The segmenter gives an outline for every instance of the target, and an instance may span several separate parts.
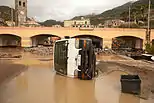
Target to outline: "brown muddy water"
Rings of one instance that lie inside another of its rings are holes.
[[[1,72],[0,78],[2,77],[1,75],[3,74],[3,80],[1,80],[0,91],[0,103],[154,103],[154,100],[150,99],[148,100],[144,100],[140,98],[133,95],[121,93],[120,88],[121,90],[120,79],[120,75],[126,73],[119,71],[115,71],[107,75],[100,74],[98,77],[93,80],[87,81],[70,78],[65,77],[58,75],[53,71],[52,60],[48,61],[41,61],[35,58],[30,58],[32,57],[28,54],[24,54],[24,58],[17,60],[0,60],[0,74]],[[120,58],[115,58],[118,59]]]

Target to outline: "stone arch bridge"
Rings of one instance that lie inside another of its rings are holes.
[[[144,49],[145,40],[145,36],[146,30],[144,29],[131,29],[113,28],[104,28],[86,29],[82,30],[77,28],[58,28],[40,27],[20,27],[0,27],[0,46],[6,45],[8,43],[7,40],[9,40],[8,41],[17,39],[19,40],[15,42],[19,45],[23,47],[30,47],[35,43],[33,37],[36,37],[41,35],[42,37],[39,38],[43,38],[43,34],[45,36],[56,36],[62,38],[63,38],[66,36],[75,37],[79,37],[83,35],[85,36],[98,37],[98,39],[102,38],[101,45],[101,46],[105,47],[106,46],[110,48],[111,48],[113,43],[113,39],[119,37],[132,37],[137,38],[143,41],[141,42],[139,42],[142,46]],[[154,40],[154,30],[151,30],[151,41]],[[8,39],[9,38],[10,38],[12,37],[12,39]],[[12,43],[13,45],[13,40]],[[135,45],[138,45],[138,43],[137,44]],[[11,34],[12,36],[10,36]],[[13,38],[14,36],[14,39]],[[97,41],[97,38],[96,39]],[[11,46],[11,43],[10,44]]]

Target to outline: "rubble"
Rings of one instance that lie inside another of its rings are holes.
[[[21,58],[23,56],[19,54],[20,55],[14,55],[10,53],[0,53],[0,58]]]
[[[123,55],[131,57],[132,56],[140,56],[145,52],[142,50],[135,50],[137,51],[133,50],[135,51],[131,50],[114,50],[115,53],[119,55]]]
[[[42,56],[48,56],[53,54],[53,47],[35,47],[33,48],[24,48],[24,52],[30,52],[30,53]]]
[[[95,50],[96,55],[97,54],[101,54],[99,53],[104,54],[109,54],[107,55],[112,54],[116,54],[116,52],[111,49],[105,49],[103,50]]]

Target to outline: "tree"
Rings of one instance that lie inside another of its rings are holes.
[[[145,47],[145,49],[148,53],[153,54],[154,54],[154,45],[150,44],[145,44],[146,49]]]

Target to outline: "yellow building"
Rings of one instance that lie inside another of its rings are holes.
[[[64,27],[90,27],[91,26],[90,21],[89,19],[84,19],[83,17],[79,20],[65,20],[64,23]]]

